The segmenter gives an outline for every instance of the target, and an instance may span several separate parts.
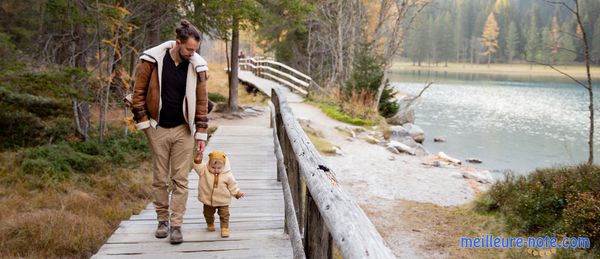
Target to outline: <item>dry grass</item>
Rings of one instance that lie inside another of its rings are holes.
[[[225,71],[226,64],[209,64],[210,78],[208,84],[209,92],[218,93],[226,97],[230,96],[229,95],[228,75]],[[238,105],[259,105],[263,106],[267,104],[269,98],[264,95],[259,93],[255,94],[249,93],[245,90],[245,86],[239,83],[238,92]]]
[[[301,124],[301,126],[311,142],[320,153],[326,155],[331,155],[336,153],[336,146],[325,139],[323,137],[322,133],[319,131],[305,124]]]
[[[422,65],[421,67],[415,66],[410,62],[395,62],[392,67],[392,70],[409,71],[423,71],[440,72],[476,74],[487,74],[510,75],[535,76],[565,77],[549,67],[540,65],[520,64],[491,64],[488,68],[488,64],[469,64],[449,63],[446,68],[442,62],[439,66],[432,66]],[[555,67],[577,78],[582,78],[586,76],[585,71],[585,67],[581,65],[558,65]],[[600,73],[600,67],[594,65],[591,69],[591,75]]]
[[[14,161],[15,153],[3,153],[0,170],[0,230],[0,258],[15,257],[40,258],[89,258],[101,246],[117,227],[120,221],[143,209],[150,199],[151,168],[148,161],[132,168],[113,168],[99,169],[95,174],[75,174],[69,179],[59,182],[44,182],[35,176],[20,174]]]
[[[228,76],[224,69],[226,68],[226,64],[213,63],[208,65],[209,69],[209,73],[208,88],[209,92],[215,92],[227,97],[229,95],[228,80]]]
[[[505,232],[503,221],[495,216],[477,213],[473,210],[471,204],[457,207],[445,207],[432,204],[401,200],[389,201],[389,207],[384,210],[378,205],[362,205],[366,213],[386,240],[395,240],[400,233],[406,232],[424,242],[419,250],[431,253],[426,257],[463,258],[522,258],[528,256],[526,249],[464,249],[460,247],[460,237],[479,237],[485,234],[491,234],[495,236],[517,236]]]

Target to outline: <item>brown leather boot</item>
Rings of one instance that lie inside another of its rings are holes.
[[[179,244],[183,242],[183,238],[180,226],[173,226],[171,227],[170,236],[170,243],[173,244]]]
[[[158,238],[165,238],[168,236],[169,232],[169,222],[167,221],[159,221],[158,227],[157,228],[155,232],[155,237]]]
[[[221,237],[224,238],[228,238],[229,236],[229,229],[227,228],[221,228]]]
[[[207,230],[210,232],[214,232],[216,230],[215,225],[214,223],[208,223],[207,226]]]

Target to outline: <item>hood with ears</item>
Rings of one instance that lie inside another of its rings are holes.
[[[223,172],[220,174],[225,174],[230,172],[231,170],[231,168],[229,158],[228,156],[225,156],[225,161],[223,169]],[[207,164],[207,170],[212,173],[210,166],[210,159],[209,162]]]

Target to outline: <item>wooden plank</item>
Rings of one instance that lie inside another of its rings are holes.
[[[230,235],[231,234],[229,239],[237,240],[258,238],[279,239],[285,239],[289,241],[288,236],[283,233],[283,229],[277,230],[238,230],[234,231],[232,228]],[[133,243],[131,242],[139,243],[143,242],[148,243],[164,243],[168,244],[168,239],[162,239],[154,238],[153,231],[149,233],[114,233],[106,243]],[[185,242],[212,241],[221,241],[228,240],[221,237],[219,232],[201,232],[187,231],[182,227],[182,232],[184,236]]]
[[[274,75],[269,73],[262,73],[262,75],[267,76],[277,81],[278,82],[283,84],[291,88],[292,89],[301,93],[305,96],[309,93],[305,90],[297,86],[292,83]]]
[[[272,72],[285,77],[297,84],[298,84],[304,87],[308,87],[309,85],[309,83],[303,81],[295,77],[294,76],[284,72],[268,66],[261,66],[258,68],[265,69],[266,69]],[[261,73],[264,74],[264,72]]]
[[[192,170],[189,175],[189,184],[187,208],[182,229],[185,243],[175,246],[170,244],[168,239],[158,239],[153,236],[157,225],[155,209],[151,203],[137,215],[132,215],[129,220],[123,221],[101,249],[97,253],[93,258],[247,258],[288,258],[292,256],[292,252],[289,236],[284,233],[284,206],[281,185],[276,179],[277,175],[272,133],[272,129],[265,127],[250,127],[220,126],[208,142],[205,161],[210,150],[221,149],[227,153],[232,163],[232,172],[236,178],[241,189],[247,193],[245,198],[240,200],[233,199],[230,208],[230,238],[221,238],[219,232],[207,232],[203,212],[203,204],[197,200],[199,176]],[[215,223],[219,229],[219,217],[215,213]]]
[[[222,251],[220,250],[213,251],[207,250],[191,251],[176,253],[147,253],[143,254],[131,253],[108,255],[99,255],[94,258],[122,258],[126,259],[135,258],[171,258],[184,259],[191,258],[189,259],[206,258],[233,258],[242,259],[246,258],[250,259],[263,258],[289,258],[288,252],[289,248],[282,248],[264,249],[257,248],[253,249],[227,250]]]
[[[284,216],[264,217],[256,217],[244,216],[240,215],[240,216],[230,219],[230,222],[267,222],[277,220],[282,220]],[[152,225],[156,227],[157,223],[155,218],[152,219],[140,219],[136,220],[132,219],[121,222],[120,226],[121,225],[147,224]],[[183,226],[194,224],[206,224],[203,218],[197,217],[199,218],[188,218],[184,221]],[[216,219],[218,223],[218,216]]]
[[[312,81],[312,78],[307,75],[282,63],[274,61],[265,60],[263,62],[272,64],[280,66],[285,68],[292,72],[293,72],[298,75],[304,78],[309,81]]]
[[[238,250],[253,250],[259,247],[263,249],[273,249],[284,248],[289,245],[288,241],[284,239],[269,240],[265,244],[265,239],[251,239],[247,240],[225,240],[222,242],[204,241],[201,246],[197,243],[188,242],[180,245],[167,247],[167,249],[150,244],[109,244],[101,250],[101,254],[114,254],[137,253],[147,254],[150,253],[160,254],[176,252],[174,253],[209,251]]]
[[[271,97],[271,92],[274,87],[278,89],[288,97],[287,102],[303,102],[304,98],[296,94],[291,92],[287,87],[283,86],[279,83],[271,80],[265,79],[255,76],[252,72],[248,71],[240,71],[239,80],[245,83],[253,86],[260,90],[264,94],[269,97]]]

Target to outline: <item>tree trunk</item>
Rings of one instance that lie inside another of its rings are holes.
[[[376,112],[378,112],[379,105],[380,101],[387,79],[387,73],[389,69],[388,65],[385,65],[384,69],[384,73],[382,79],[381,84],[378,89],[374,104],[374,107],[373,107]]]
[[[101,89],[100,100],[99,119],[100,123],[99,132],[100,141],[104,140],[104,134],[107,129],[107,117],[109,102],[110,93],[110,89],[112,84],[113,66],[115,49],[113,47],[113,53],[109,56],[108,69],[108,81],[105,89]],[[102,90],[105,90],[103,94]]]
[[[161,14],[160,5],[156,3],[154,3],[150,6],[152,6],[151,13],[152,11],[154,17],[158,17],[155,19],[148,25],[148,36],[146,40],[146,46],[155,46],[159,44],[160,44],[160,34],[161,22],[160,18]]]
[[[238,74],[239,66],[238,68],[239,61],[238,57],[239,47],[239,20],[237,17],[233,17],[232,23],[233,23],[232,35],[231,58],[231,66],[229,76],[230,79],[229,84],[229,112],[234,113],[238,111],[237,100],[238,102]]]
[[[307,75],[311,76],[311,60],[312,56],[311,43],[311,31],[312,27],[310,24],[308,27],[308,31],[307,50],[307,65],[306,72],[307,70]]]
[[[74,114],[77,130],[85,142],[89,137],[88,133],[90,117],[89,104],[87,101],[74,99]],[[87,44],[88,44],[85,25],[80,22],[76,26],[75,32],[76,42],[76,49],[75,66],[83,70],[87,70],[87,64],[86,60],[87,56]],[[86,97],[89,95],[89,91],[87,82],[84,82],[78,85],[78,92],[81,97]],[[85,13],[85,6],[81,1],[77,1],[77,7],[81,13]]]
[[[588,164],[593,166],[594,160],[594,109],[593,90],[590,69],[590,61],[589,46],[586,32],[580,14],[579,0],[575,0],[576,7],[575,12],[576,17],[578,25],[581,29],[583,43],[584,45],[584,59],[586,67],[587,83],[587,87],[589,97],[590,125],[588,144],[589,151]]]

